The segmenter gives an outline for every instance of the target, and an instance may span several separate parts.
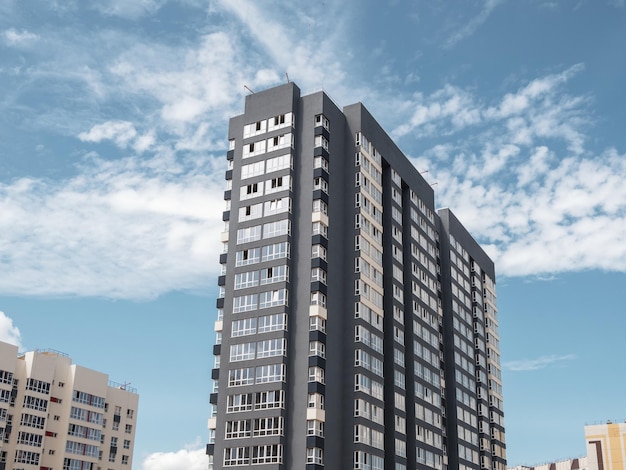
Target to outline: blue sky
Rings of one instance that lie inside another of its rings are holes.
[[[307,93],[324,89],[340,106],[362,101],[435,187],[438,206],[450,206],[496,261],[509,464],[530,464],[584,455],[584,423],[624,418],[621,365],[626,349],[622,295],[626,281],[626,91],[626,6],[623,0],[338,1],[298,2],[235,0],[101,0],[5,0],[0,3],[0,299],[0,336],[27,349],[52,347],[70,354],[77,363],[109,373],[113,381],[133,383],[141,394],[134,467],[143,470],[204,469],[202,448],[207,436],[209,382],[225,162],[227,119],[243,111],[244,84],[256,91],[285,82],[285,72]]]

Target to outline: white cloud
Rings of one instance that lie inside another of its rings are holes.
[[[554,355],[544,356],[533,359],[526,359],[504,362],[503,367],[508,370],[516,372],[519,371],[532,371],[542,369],[576,359],[576,355],[571,354],[565,355]]]
[[[137,136],[137,132],[133,124],[127,121],[110,121],[93,126],[88,132],[79,133],[79,139],[84,142],[100,142],[103,140],[112,140],[119,146],[123,148],[127,146],[129,142]]]
[[[15,345],[21,350],[22,349],[21,338],[21,333],[17,326],[13,325],[13,320],[4,313],[5,312],[0,311],[0,341]]]
[[[13,28],[11,28],[2,32],[2,36],[7,44],[13,46],[21,46],[28,45],[35,41],[39,39],[38,35],[25,30],[21,30],[19,31]]]
[[[292,4],[274,0],[275,8],[270,8],[265,3],[261,9],[258,2],[247,0],[217,0],[222,9],[231,13],[245,26],[246,33],[251,35],[255,46],[260,47],[270,58],[271,68],[277,75],[278,80],[282,80],[286,71],[289,75],[290,79],[297,82],[304,91],[311,90],[328,89],[338,96],[355,96],[350,84],[346,84],[346,59],[350,57],[349,42],[345,41],[343,23],[346,19],[344,3],[330,0],[320,4],[313,2],[303,7],[303,4]],[[332,23],[326,20],[333,17]]]
[[[142,461],[142,470],[206,470],[208,463],[208,458],[203,448],[201,449],[182,449],[176,452],[159,452],[151,454]]]
[[[266,69],[257,70],[258,60],[253,52],[246,51],[235,36],[222,32],[205,35],[196,48],[177,49],[153,44],[139,44],[119,56],[110,70],[122,83],[125,93],[144,94],[160,103],[160,116],[169,130],[180,133],[188,126],[211,117],[221,121],[226,119],[225,111],[232,109],[240,102],[244,92],[243,84],[253,87],[266,86],[279,80],[276,74]]]
[[[151,130],[141,136],[136,129],[133,123],[126,121],[108,121],[94,126],[88,131],[77,134],[79,139],[84,142],[97,143],[107,140],[111,140],[119,147],[123,149],[131,146],[136,152],[140,154],[150,149],[156,142],[156,134],[154,130]]]
[[[503,0],[485,0],[481,10],[478,14],[466,22],[463,26],[456,28],[456,30],[444,43],[444,48],[450,48],[465,38],[473,35],[480,26],[485,23],[493,11],[499,4],[503,3]]]
[[[531,154],[528,160],[521,159],[511,164],[509,169],[519,174],[518,183],[507,184],[507,178],[485,181],[473,180],[459,173],[440,169],[431,170],[439,184],[439,198],[456,213],[474,236],[490,247],[489,251],[495,260],[500,274],[512,276],[539,275],[588,269],[626,271],[626,189],[622,183],[626,177],[626,157],[611,149],[592,158],[572,157],[559,160],[553,158],[545,147],[539,147]],[[527,166],[535,164],[531,171]]]
[[[413,160],[417,168],[429,171],[427,180],[438,183],[436,190],[439,205],[451,208],[494,259],[500,275],[517,276],[533,275],[544,276],[562,272],[594,269],[626,271],[626,188],[622,183],[626,178],[626,156],[611,148],[597,152],[586,149],[587,129],[592,123],[586,97],[568,95],[563,86],[584,68],[576,65],[561,72],[534,79],[514,93],[507,93],[492,106],[483,105],[472,93],[447,87],[432,95],[415,97],[416,109],[426,109],[420,117],[398,127],[395,132],[415,140],[417,147],[424,138],[446,135],[446,145],[437,144]],[[452,123],[453,112],[443,112],[452,96],[460,96],[467,109],[480,116],[465,129]]]
[[[147,14],[154,13],[166,3],[166,0],[135,0],[131,1],[123,0],[100,0],[99,2],[95,2],[92,7],[101,13],[108,16],[118,16],[126,18],[134,19]]]
[[[466,127],[482,122],[481,110],[475,99],[470,93],[452,85],[447,85],[429,96],[425,96],[421,93],[416,93],[410,103],[414,110],[408,122],[397,127],[392,133],[394,137],[401,137],[410,133],[415,137],[422,137],[432,135],[436,133],[447,134]]]
[[[224,165],[213,158],[182,159],[174,157],[168,149],[163,148],[152,158],[124,158],[113,162],[94,157],[86,160],[80,173],[74,177],[59,181],[24,178],[0,186],[0,229],[4,235],[0,247],[0,269],[12,275],[0,277],[0,293],[19,295],[73,295],[139,299],[154,297],[169,291],[206,288],[216,267],[219,247],[215,242],[223,228],[221,217]]]

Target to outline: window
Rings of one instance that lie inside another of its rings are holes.
[[[264,383],[277,382],[281,382],[285,380],[285,364],[269,364],[271,365],[260,366],[256,368],[256,384]]]
[[[233,413],[252,410],[252,396],[251,392],[246,394],[240,394],[228,395],[227,400],[227,404],[226,413]]]
[[[131,441],[127,439],[125,439],[123,445],[124,449],[130,449],[130,445]]]
[[[284,313],[275,314],[262,316],[258,318],[258,333],[264,333],[274,331],[287,330],[287,315]]]
[[[129,456],[125,455],[123,455],[122,458],[122,465],[128,465],[129,460]]]
[[[329,171],[329,165],[328,160],[322,156],[317,156],[315,157],[314,158],[314,163],[313,167],[316,168],[321,168],[327,171]]]
[[[248,295],[234,297],[233,302],[233,313],[238,313],[252,310],[256,310],[258,305],[258,294],[250,294]]]
[[[102,437],[101,430],[74,424],[69,424],[68,429],[68,435],[73,436],[80,437],[88,439],[97,441],[101,441]]]
[[[8,371],[0,370],[0,383],[11,384],[12,384],[13,380],[13,373]]]
[[[369,427],[362,425],[354,425],[354,443],[362,443],[370,446],[371,440],[371,430]]]
[[[290,211],[291,207],[291,198],[278,198],[264,203],[264,216],[267,216],[286,212]]]
[[[315,292],[311,292],[311,300],[310,304],[313,305],[319,305],[323,307],[326,307],[326,295],[319,291],[313,291]]]
[[[284,265],[267,268],[261,271],[261,285],[264,285],[288,280],[288,268]]]
[[[17,443],[36,447],[41,447],[43,438],[43,435],[26,432],[19,432],[17,440]]]
[[[258,263],[260,259],[260,254],[261,248],[252,248],[236,252],[236,267],[252,264]]]
[[[229,370],[228,386],[231,387],[239,386],[250,385],[254,383],[254,368],[243,368],[241,369],[233,369]]]
[[[228,448],[224,449],[224,466],[249,465],[250,461],[250,451],[249,447],[238,447],[234,448]]]
[[[314,244],[316,245],[312,245],[312,258],[320,258],[324,260],[328,259],[327,258],[327,251],[325,247],[319,244]]]
[[[240,188],[240,200],[244,200],[257,197],[263,195],[263,183],[251,183]]]
[[[133,419],[134,415],[134,410],[130,409],[127,409],[127,418],[129,419]]]
[[[314,199],[313,202],[313,212],[320,212],[324,214],[328,214],[328,205],[323,200],[319,199]]]
[[[266,173],[270,173],[284,169],[288,169],[292,168],[292,159],[291,155],[288,154],[277,157],[266,159]]]
[[[312,227],[312,234],[315,235],[321,235],[325,237],[328,237],[328,228],[324,223],[320,222],[313,222]]]
[[[354,451],[354,470],[370,470],[372,469],[371,465],[371,461],[370,454],[362,451]]]
[[[317,267],[318,268],[312,268],[311,273],[311,281],[314,282],[321,282],[325,284],[327,283],[326,278],[327,280],[327,274],[325,270],[321,268]]]
[[[291,133],[271,137],[267,142],[267,150],[268,152],[292,146],[293,142],[293,137]]]
[[[324,422],[316,420],[307,420],[307,435],[310,436],[315,436],[324,437]]]
[[[254,163],[247,165],[243,165],[241,172],[241,178],[242,180],[256,176],[264,174],[265,170],[265,164],[264,160],[259,162]]]
[[[286,242],[279,243],[263,246],[262,250],[261,261],[270,261],[276,259],[285,258],[289,256],[289,244],[290,243]]]
[[[282,463],[283,446],[279,444],[274,444],[270,445],[265,445],[253,446],[252,451],[252,464]]]
[[[40,393],[49,394],[50,390],[50,383],[38,380],[32,378],[28,378],[26,384],[26,390],[35,391]]]
[[[263,409],[284,408],[284,391],[280,390],[273,391],[257,392],[255,399],[255,410]]]
[[[70,453],[92,457],[98,457],[99,453],[99,445],[94,445],[81,443],[67,440],[65,452]]]
[[[257,358],[269,357],[282,356],[286,355],[286,338],[275,338],[270,340],[259,341],[257,344]]]
[[[283,235],[290,235],[290,221],[286,219],[268,223],[263,225],[263,238],[265,239]],[[259,240],[260,238],[260,231],[259,233]]]
[[[254,427],[253,436],[256,437],[283,435],[283,417],[267,417],[265,418],[259,418],[254,420]]]
[[[323,410],[325,406],[325,402],[324,395],[317,393],[309,393],[308,396],[308,408],[314,408],[318,409]]]
[[[259,240],[261,239],[261,227],[262,226],[259,225],[250,227],[238,229],[237,234],[237,244],[241,244]]]
[[[26,395],[24,398],[23,406],[26,408],[32,409],[40,411],[46,411],[48,404],[48,400],[43,399]]]
[[[313,448],[307,448],[307,452],[306,463],[310,463],[319,465],[323,465],[323,450],[320,448],[315,447]]]
[[[236,337],[256,334],[257,318],[250,318],[248,319],[236,320],[232,322],[231,333],[231,337]]]
[[[310,341],[309,344],[309,356],[321,356],[319,357],[325,358],[325,344],[319,341]]]
[[[39,429],[44,429],[45,421],[45,417],[22,413],[21,416],[20,425],[34,428]],[[6,420],[6,408],[2,410],[3,420]]]
[[[291,190],[291,179],[289,175],[273,178],[265,183],[266,194],[271,194],[287,190]]]
[[[242,207],[239,208],[239,214],[238,218],[239,222],[248,221],[246,220],[251,220],[262,217],[263,213],[262,210],[263,206],[262,202],[257,204],[255,204]]]
[[[313,367],[309,367],[308,372],[308,381],[311,382],[318,382],[322,384],[325,384],[325,374],[324,370],[320,367],[315,366]]]
[[[287,305],[287,289],[279,289],[271,291],[263,292],[259,295],[259,309],[267,308],[277,306]]]
[[[313,190],[321,190],[328,194],[328,183],[324,178],[320,177],[315,177],[314,179]]]
[[[102,425],[103,423],[103,414],[95,412],[72,406],[70,414],[70,418],[97,424]],[[55,420],[59,420],[56,417],[55,415]]]
[[[329,130],[329,120],[322,114],[320,114],[315,116],[315,126],[321,126]]]
[[[238,420],[234,421],[226,421],[225,439],[235,439],[249,437],[251,436],[251,424],[250,420]]]
[[[16,452],[14,462],[19,463],[24,463],[32,465],[38,465],[39,463],[40,453],[33,452],[29,451],[19,450],[19,448]]]
[[[323,136],[321,135],[316,135],[314,141],[314,146],[317,147],[321,147],[324,149],[328,151],[329,149],[329,143],[327,139]]]
[[[235,274],[234,285],[234,289],[240,289],[257,286],[259,283],[259,271],[254,271],[250,272],[246,272],[240,273]]]
[[[266,132],[267,126],[266,127],[267,122],[266,120],[262,120],[257,122],[249,124],[244,126],[243,134],[243,138],[246,139],[246,138],[261,134]]]
[[[313,316],[309,317],[309,330],[312,331],[320,331],[325,333],[326,331],[326,320],[321,317],[317,316]]]
[[[235,362],[245,360],[250,360],[255,358],[255,351],[256,343],[244,343],[242,344],[235,344],[230,346],[230,362]]]
[[[244,144],[242,152],[242,157],[243,159],[251,157],[265,153],[266,149],[266,140],[262,140],[248,144]]]
[[[277,129],[293,126],[295,122],[294,118],[293,113],[287,113],[285,114],[278,115],[268,120],[268,132]]]

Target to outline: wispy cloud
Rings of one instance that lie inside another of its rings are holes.
[[[461,26],[445,41],[443,47],[449,49],[465,38],[473,35],[480,26],[484,24],[497,6],[504,2],[504,0],[485,0],[479,13]]]
[[[594,269],[626,271],[626,190],[621,182],[626,178],[626,155],[611,147],[597,152],[587,148],[588,131],[594,125],[588,97],[568,94],[566,84],[585,69],[580,63],[560,72],[536,78],[514,92],[508,92],[491,104],[482,103],[473,93],[450,86],[428,96],[416,96],[414,117],[397,127],[394,134],[417,145],[436,136],[446,135],[446,145],[437,144],[413,160],[419,169],[429,169],[429,178],[438,182],[437,193],[439,205],[450,207],[486,248],[497,264],[499,274],[515,276],[552,274],[561,272]],[[470,120],[456,118],[464,115],[477,116]]]
[[[205,13],[219,19],[220,30],[209,29],[176,43],[109,30],[85,34],[83,44],[77,44],[72,35],[52,32],[46,42],[55,60],[25,68],[24,79],[10,91],[11,98],[0,104],[7,115],[19,108],[29,126],[76,138],[80,154],[112,147],[101,147],[106,141],[114,144],[120,160],[87,159],[75,175],[57,179],[20,178],[0,185],[0,227],[5,235],[0,245],[0,266],[17,274],[0,280],[0,292],[40,295],[95,295],[130,298],[151,297],[170,290],[205,286],[218,267],[216,260],[221,223],[223,158],[205,155],[223,155],[227,118],[241,111],[245,84],[257,90],[282,82],[285,70],[306,92],[326,87],[340,105],[362,100],[387,125],[403,147],[425,149],[412,159],[437,185],[438,203],[451,207],[496,260],[499,273],[507,275],[542,275],[593,268],[626,271],[626,155],[615,149],[588,150],[588,132],[593,123],[589,97],[568,92],[568,83],[585,71],[581,64],[533,78],[486,101],[476,90],[449,83],[432,93],[405,92],[392,87],[368,88],[348,73],[354,64],[348,40],[334,24],[346,20],[338,0],[300,8],[272,0],[266,10],[249,0],[213,1]],[[19,96],[44,89],[60,105],[24,106]],[[483,23],[499,2],[489,0],[478,17]],[[141,8],[159,8],[160,2],[147,2]],[[106,50],[94,46],[106,41]]]
[[[572,354],[565,355],[555,355],[543,356],[533,359],[525,359],[513,361],[510,361],[503,363],[503,367],[508,370],[515,372],[522,371],[531,371],[543,369],[557,365],[560,365],[565,362],[575,360],[576,356]]]
[[[0,311],[0,341],[8,343],[13,345],[18,346],[19,350],[23,349],[22,348],[21,339],[21,333],[17,326],[13,325],[13,320],[4,313],[5,312]]]
[[[2,32],[2,36],[6,44],[13,46],[21,46],[28,45],[39,39],[38,35],[25,30],[18,30],[11,28]]]
[[[147,14],[153,13],[163,6],[168,0],[135,0],[131,2],[124,0],[102,0],[98,2],[95,2],[92,7],[101,13],[110,16],[119,16],[125,18],[134,19]]]
[[[215,243],[223,226],[219,216],[223,203],[222,199],[224,166],[211,158],[178,158],[165,148],[150,158],[129,157],[113,161],[93,157],[86,160],[78,176],[58,181],[24,178],[0,186],[0,230],[4,233],[0,248],[0,268],[12,275],[0,277],[0,293],[23,295],[64,295],[101,296],[113,298],[151,298],[172,290],[204,289],[210,282],[210,273],[220,250]]]

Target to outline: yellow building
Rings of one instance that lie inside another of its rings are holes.
[[[585,439],[586,441],[589,470],[626,470],[626,423],[613,423],[609,421],[605,424],[593,425],[589,425],[585,426]]]

